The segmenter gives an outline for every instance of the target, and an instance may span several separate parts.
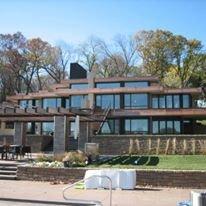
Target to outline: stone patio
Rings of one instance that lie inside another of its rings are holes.
[[[113,191],[113,206],[133,206],[137,205],[144,206],[149,206],[153,205],[162,206],[176,206],[178,201],[186,200],[190,199],[190,193],[191,189],[186,189],[164,188],[136,188],[136,190],[128,191],[119,190]],[[63,184],[54,184],[47,182],[18,181],[0,180],[0,197],[7,198],[13,198],[43,200],[59,201],[63,201],[62,193],[62,189],[67,185]],[[71,189],[69,194],[71,198],[77,198],[90,200],[92,199],[101,201],[105,206],[109,204],[109,190],[91,190]]]

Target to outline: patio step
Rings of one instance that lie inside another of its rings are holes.
[[[16,175],[16,171],[15,171],[11,170],[13,171],[9,170],[0,170],[0,175]]]
[[[17,172],[17,165],[19,164],[12,162],[6,162],[2,161],[4,162],[0,162],[0,180],[16,180],[17,178],[16,174]]]
[[[15,175],[0,175],[0,180],[17,180],[17,176]]]
[[[17,167],[13,166],[1,166],[0,164],[0,170],[14,171],[18,170],[17,169]]]

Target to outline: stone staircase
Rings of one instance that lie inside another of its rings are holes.
[[[3,161],[1,162],[0,160],[0,180],[17,180],[17,166],[18,164],[14,162],[10,163],[10,162]]]

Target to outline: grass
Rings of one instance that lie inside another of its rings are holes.
[[[109,160],[101,161],[97,164],[89,165],[89,167],[111,168],[125,168],[146,169],[157,169],[162,170],[160,169],[169,170],[206,170],[206,155],[168,155],[148,156],[150,155],[144,156],[139,156],[135,155],[131,156],[126,155],[122,156],[119,156],[112,158]]]

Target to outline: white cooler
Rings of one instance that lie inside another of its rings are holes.
[[[112,188],[115,189],[119,188],[122,189],[134,189],[136,185],[136,170],[128,169],[104,169],[100,170],[90,170],[86,171],[85,176],[85,178],[87,178],[94,175],[106,176],[110,178],[112,181]],[[95,177],[88,180],[85,180],[85,188],[87,189],[104,188],[108,188],[110,187],[110,183],[108,179],[104,178],[95,178]]]

